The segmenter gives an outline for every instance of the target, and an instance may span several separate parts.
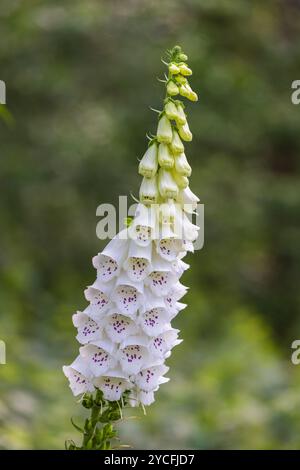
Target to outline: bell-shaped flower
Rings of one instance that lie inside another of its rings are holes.
[[[91,318],[86,314],[82,312],[78,311],[77,313],[72,316],[73,324],[77,329],[78,333],[76,338],[80,344],[85,344],[91,341],[98,340],[102,338],[102,326]]]
[[[105,340],[100,340],[85,345],[80,348],[80,355],[88,362],[91,372],[97,377],[104,374],[109,370],[115,367],[117,362],[114,356],[115,349],[113,344],[109,341]]]
[[[137,323],[130,318],[116,312],[112,308],[112,311],[108,313],[105,319],[104,329],[107,336],[112,342],[116,343],[120,343],[130,336],[134,335],[138,332],[138,328]]]
[[[142,302],[143,284],[142,282],[137,282],[133,281],[129,278],[125,272],[122,272],[117,280],[116,287],[111,297],[114,302],[115,302],[120,313],[128,316],[133,317]]]
[[[183,210],[179,209],[176,210],[178,214],[175,219],[174,226],[174,230],[177,236],[182,233],[182,239],[187,240],[193,242],[197,239],[198,235],[198,231],[200,230],[200,227],[194,224],[190,221],[188,217]]]
[[[131,239],[135,241],[140,246],[144,247],[150,244],[153,238],[155,238],[157,211],[154,206],[146,206],[143,204],[138,204],[135,214],[134,219],[128,230],[129,235]]]
[[[168,144],[172,142],[172,128],[171,124],[169,120],[165,114],[163,114],[159,121],[157,131],[157,138],[158,142],[162,143],[166,143]]]
[[[147,178],[151,178],[154,177],[157,171],[158,167],[157,147],[157,143],[154,141],[148,148],[141,160],[139,164],[139,168],[138,170],[141,175]]]
[[[87,300],[91,304],[83,311],[90,317],[97,322],[101,319],[108,309],[109,307],[109,300],[111,291],[113,287],[112,282],[99,284],[101,283],[96,280],[94,284],[85,289],[84,294]]]
[[[176,199],[178,195],[178,188],[170,171],[160,168],[158,176],[158,183],[160,195],[164,198]]]
[[[173,168],[174,164],[174,158],[171,152],[169,145],[165,144],[166,143],[162,143],[159,145],[158,152],[158,161],[160,166],[164,168],[169,169]]]
[[[177,110],[177,115],[175,119],[178,126],[179,125],[183,125],[187,122],[186,115],[184,111],[183,105],[178,103],[176,106]]]
[[[129,248],[128,257],[123,266],[126,271],[128,276],[130,280],[139,282],[144,280],[148,273],[150,268],[152,248],[150,243],[144,247],[138,245],[135,241],[131,241]]]
[[[129,402],[131,407],[136,407],[140,405],[144,406],[148,406],[152,404],[155,401],[154,396],[154,392],[153,390],[149,391],[145,391],[137,387],[135,387],[130,393],[129,398]]]
[[[177,304],[180,299],[186,294],[188,289],[184,286],[178,281],[172,288],[165,297],[164,299],[165,305],[171,316],[178,313],[177,307],[179,307]]]
[[[188,187],[178,192],[180,193],[178,195],[177,201],[182,204],[183,208],[186,212],[191,213],[196,210],[197,206],[197,205],[200,200],[190,189],[189,187]]]
[[[178,126],[178,131],[181,138],[182,139],[185,141],[192,141],[192,137],[193,137],[188,124],[186,120],[185,124]]]
[[[153,357],[161,358],[170,357],[170,350],[175,346],[181,343],[184,340],[179,340],[178,337],[179,330],[172,328],[159,335],[155,337],[151,338],[148,348],[151,354],[152,352]]]
[[[174,128],[172,134],[171,149],[174,154],[180,154],[184,152],[184,146],[179,136],[178,132],[177,132]]]
[[[140,202],[146,205],[156,203],[158,199],[157,177],[155,176],[151,178],[148,178],[144,177],[141,184],[139,194]]]
[[[170,264],[165,262],[165,266],[163,263],[164,259],[161,259],[161,262],[157,263],[152,262],[152,266],[153,270],[146,279],[145,282],[149,287],[154,294],[158,296],[166,296],[172,287],[176,282],[177,278],[170,265]]]
[[[172,263],[172,268],[176,275],[177,275],[179,279],[187,269],[191,266],[180,259],[176,258]]]
[[[175,156],[175,169],[179,174],[187,177],[191,176],[192,169],[191,168],[184,153],[182,153]]]
[[[179,93],[179,89],[176,83],[172,80],[170,80],[167,85],[167,94],[170,96],[175,96]]]
[[[128,249],[128,229],[124,229],[111,240],[107,245],[102,252],[97,255],[92,259],[93,265],[97,271],[97,277],[100,281],[107,282],[117,276],[124,261],[127,255]]]
[[[140,313],[139,318],[139,323],[143,331],[149,336],[156,336],[162,333],[167,330],[171,327],[170,323],[169,318],[170,317],[166,308],[159,307],[155,307],[148,310]]]
[[[132,384],[120,369],[113,369],[113,370],[106,372],[106,374],[95,379],[93,384],[102,391],[105,399],[111,401],[116,401],[120,399],[124,391],[132,389]]]
[[[169,368],[163,364],[151,366],[141,370],[139,373],[132,378],[133,382],[141,389],[147,392],[155,390],[162,383],[169,381],[169,379],[162,376],[168,372]]]
[[[149,356],[148,349],[148,341],[145,337],[141,336],[135,336],[126,338],[121,344],[118,353],[118,357],[122,370],[126,374],[137,374],[142,368],[146,363]]]
[[[69,385],[75,397],[76,396],[88,392],[94,392],[94,387],[91,381],[92,377],[92,373],[88,367],[86,361],[79,355],[70,366],[63,366],[63,371],[65,375],[69,381]]]
[[[159,209],[159,219],[162,225],[173,224],[176,213],[176,210],[174,202],[172,199],[169,199],[168,202],[167,202],[160,204]]]
[[[166,115],[169,120],[177,120],[178,118],[178,109],[174,102],[172,101],[168,101],[165,106],[165,111]]]

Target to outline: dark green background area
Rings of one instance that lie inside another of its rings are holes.
[[[193,169],[191,187],[205,205],[205,247],[188,258],[191,267],[183,282],[191,288],[185,299],[189,306],[173,323],[182,330],[183,344],[175,349],[169,362],[171,382],[161,387],[154,405],[148,408],[146,418],[139,409],[127,412],[129,419],[122,424],[122,442],[141,448],[300,448],[300,368],[291,363],[291,342],[300,337],[299,301],[300,255],[299,245],[300,193],[299,189],[300,107],[291,103],[291,82],[300,78],[300,0],[128,0],[110,1],[0,0],[0,78],[6,82],[9,114],[1,108],[0,205],[0,262],[1,276],[0,311],[0,338],[7,344],[7,365],[0,365],[0,448],[63,448],[65,439],[76,436],[70,422],[71,415],[80,423],[81,408],[72,396],[60,367],[71,362],[78,349],[70,315],[86,305],[82,291],[96,276],[90,260],[104,245],[95,235],[97,206],[104,202],[117,203],[119,195],[137,194],[140,181],[136,166],[146,147],[145,132],[155,132],[156,116],[148,107],[160,108],[164,87],[155,78],[163,76],[164,67],[160,60],[165,50],[179,43],[187,53],[194,73],[190,81],[201,100],[186,105],[193,139],[186,152]]]

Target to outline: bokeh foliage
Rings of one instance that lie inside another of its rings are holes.
[[[6,82],[9,119],[0,120],[1,145],[0,170],[1,263],[0,336],[7,343],[7,365],[0,367],[0,447],[5,448],[62,448],[66,438],[75,438],[69,418],[80,413],[61,371],[62,364],[70,362],[77,351],[70,314],[85,306],[82,289],[95,278],[90,258],[104,246],[95,236],[96,208],[102,202],[117,203],[118,195],[137,194],[139,179],[136,166],[146,146],[145,131],[153,131],[156,118],[148,107],[160,108],[162,87],[155,77],[161,77],[164,69],[160,59],[166,49],[178,43],[185,48],[194,74],[190,82],[201,98],[198,104],[188,105],[189,121],[195,138],[186,151],[193,168],[191,186],[205,204],[205,247],[190,258],[191,268],[183,282],[191,287],[186,299],[189,306],[175,322],[185,340],[169,361],[171,382],[162,388],[145,418],[139,410],[128,413],[140,417],[122,424],[123,441],[144,448],[300,448],[300,369],[290,363],[291,342],[300,336],[299,296],[300,258],[299,241],[300,195],[299,191],[300,107],[291,104],[291,81],[300,78],[300,0],[84,0],[1,0],[0,78]]]

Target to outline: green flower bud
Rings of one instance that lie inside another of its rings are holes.
[[[169,72],[174,75],[180,73],[180,69],[179,68],[176,64],[172,63],[170,63],[168,69],[169,67]]]
[[[192,89],[188,83],[187,83],[184,85],[188,92],[188,96],[185,96],[191,101],[198,101],[198,96]]]
[[[142,182],[141,185],[139,194],[140,202],[146,205],[154,203],[156,203],[158,199],[157,177],[155,176],[151,178],[148,178],[144,177]]]
[[[89,394],[85,394],[83,397],[82,401],[82,405],[86,408],[88,409],[92,408],[93,404],[93,396]]]
[[[166,115],[164,114],[160,119],[158,124],[157,133],[157,139],[159,142],[170,143],[171,143],[172,139],[172,127],[170,122]]]
[[[171,149],[174,154],[179,154],[184,152],[184,146],[179,136],[177,131],[174,129],[173,128],[173,133],[171,145]]]
[[[174,165],[174,158],[172,154],[168,145],[164,143],[159,144],[158,153],[158,162],[161,167],[166,168],[172,168]]]
[[[178,126],[178,131],[181,138],[185,141],[191,141],[193,136],[189,128],[188,122],[186,120],[186,122],[184,125],[180,126]]]
[[[177,117],[175,118],[176,122],[178,125],[182,125],[186,123],[186,116],[183,108],[181,104],[178,104],[177,107]]]
[[[139,174],[148,178],[152,178],[156,174],[158,166],[157,155],[157,145],[155,141],[153,144],[151,144],[140,161],[138,170]]]
[[[170,121],[171,119],[177,120],[178,116],[178,110],[176,106],[172,101],[168,101],[164,108],[165,110],[166,115]]]
[[[181,61],[186,62],[188,60],[188,56],[186,54],[182,53],[181,52],[178,56],[178,59]]]
[[[159,191],[162,197],[167,199],[171,198],[172,199],[176,199],[178,194],[178,188],[170,171],[169,171],[162,168],[159,170],[158,177],[158,183]]]
[[[184,153],[182,153],[180,154],[175,156],[175,171],[181,175],[189,177],[191,174],[192,170],[190,166]]]
[[[168,95],[173,96],[177,95],[179,93],[179,89],[178,87],[173,80],[170,80],[167,85],[167,91]]]
[[[185,64],[181,64],[179,65],[180,73],[185,76],[189,76],[192,75],[192,70]]]
[[[175,171],[172,171],[172,175],[179,189],[184,189],[188,187],[189,183],[189,181],[187,177],[180,174]]]
[[[187,79],[182,75],[180,74],[175,77],[177,83],[178,83],[182,85],[186,84],[187,83]]]

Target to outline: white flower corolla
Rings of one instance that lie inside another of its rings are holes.
[[[143,204],[138,204],[136,210],[134,219],[128,230],[129,236],[138,244],[143,247],[149,245],[155,237],[156,224],[157,212],[155,206],[146,206]]]
[[[192,137],[193,137],[188,125],[187,121],[182,125],[178,127],[178,131],[181,138],[185,141],[192,141]]]
[[[177,109],[177,117],[175,118],[177,125],[183,125],[187,122],[185,113],[182,104],[178,104],[176,105]]]
[[[130,280],[139,282],[144,280],[147,275],[149,271],[151,262],[152,248],[151,244],[144,247],[142,247],[133,241],[131,241],[128,254],[128,257],[123,266],[126,271],[128,276]]]
[[[190,141],[192,137],[187,121],[183,103],[170,97],[179,93],[191,100],[197,99],[186,78],[192,72],[185,63],[187,58],[183,53],[172,59],[169,65],[169,78],[167,84],[167,93],[162,113],[160,113],[156,136],[151,136],[151,143],[139,164],[139,173],[143,176],[137,208],[128,228],[123,230],[110,241],[101,253],[95,256],[92,261],[97,272],[96,279],[84,292],[88,303],[87,307],[73,315],[73,323],[76,328],[80,354],[70,366],[64,366],[63,370],[68,379],[74,396],[100,389],[107,401],[120,400],[125,391],[129,391],[129,402],[132,406],[152,404],[154,400],[154,395],[161,385],[169,380],[165,375],[169,368],[164,363],[171,354],[172,348],[181,343],[178,330],[173,327],[173,320],[187,305],[181,301],[189,289],[179,281],[190,266],[182,260],[188,252],[193,252],[199,229],[190,219],[195,213],[199,199],[189,188],[190,166],[184,153],[183,141]]]
[[[166,115],[164,114],[160,119],[158,124],[157,133],[157,138],[158,142],[162,143],[166,143],[168,144],[172,142],[172,127],[170,122]]]
[[[157,149],[157,145],[155,141],[148,147],[148,148],[141,160],[139,164],[139,170],[138,168],[139,174],[140,174],[145,177],[150,178],[154,177],[157,171],[158,167]]]
[[[141,185],[139,194],[140,198],[140,201],[144,204],[149,204],[156,203],[158,199],[158,195],[157,180],[156,176],[151,177],[153,178],[148,178],[144,177]]]
[[[178,108],[177,108],[176,104],[172,101],[168,101],[165,106],[165,111],[166,115],[169,120],[177,120],[179,116]],[[185,122],[184,120],[183,125]]]
[[[70,366],[63,366],[63,371],[66,376],[69,380],[69,385],[72,391],[75,396],[88,392],[94,392],[94,386],[92,382],[92,373],[89,368],[85,360],[79,355]]]
[[[158,184],[159,190],[161,197],[169,199],[169,198],[174,199],[178,196],[178,188],[170,171],[160,168],[158,176]]]
[[[93,265],[97,271],[97,277],[100,281],[107,282],[111,280],[119,274],[122,265],[127,255],[128,250],[127,235],[128,230],[124,229],[109,242],[102,252],[95,256],[92,260]]]
[[[129,390],[132,386],[131,382],[128,379],[126,375],[124,375],[121,369],[113,369],[113,370],[106,372],[105,375],[99,377],[94,380],[94,385],[98,388],[103,392],[104,398],[110,401],[120,400],[122,394],[125,390]]]
[[[98,340],[102,338],[102,328],[100,324],[96,322],[86,314],[78,311],[78,312],[72,316],[73,325],[77,328],[78,332],[76,338],[80,344],[85,344],[92,341]]]
[[[185,154],[183,153],[176,155],[175,160],[175,168],[176,172],[183,176],[190,177],[191,175],[192,170],[188,162]]]
[[[170,150],[170,146],[164,143],[159,144],[158,153],[158,161],[160,166],[164,168],[169,169],[173,168],[174,164],[174,158]]]

